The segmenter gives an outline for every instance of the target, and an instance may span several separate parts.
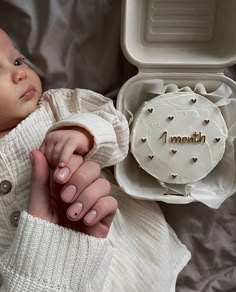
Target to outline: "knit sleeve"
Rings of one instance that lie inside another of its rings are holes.
[[[94,139],[94,146],[85,157],[84,159],[96,161],[102,168],[108,166],[114,165],[124,159],[128,152],[129,134],[128,122],[122,113],[114,108],[113,101],[99,94],[89,90],[75,89],[76,90],[64,91],[60,91],[68,94],[59,95],[56,91],[50,91],[54,106],[59,114],[57,115],[58,119],[57,123],[52,126],[48,131],[52,131],[67,126],[77,126],[85,128],[86,130],[90,132]]]
[[[100,239],[67,229],[32,216],[24,211],[21,215],[15,237],[10,247],[0,258],[0,271],[3,276],[3,286],[6,287],[6,291],[13,292],[19,292],[28,291],[35,292],[48,291],[46,292],[56,291],[60,292],[64,291],[68,292],[91,291],[101,291],[108,271],[112,254],[112,249],[107,239]]]

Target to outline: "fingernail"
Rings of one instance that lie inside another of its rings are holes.
[[[77,219],[79,216],[82,210],[83,206],[81,202],[78,202],[74,204],[69,208],[67,213],[71,220],[72,219]]]
[[[69,168],[68,167],[64,167],[60,169],[56,172],[56,176],[59,180],[63,181],[69,176],[70,172]]]
[[[64,202],[68,202],[68,203],[72,201],[73,201],[74,198],[76,194],[77,190],[75,186],[74,185],[70,185],[66,187],[61,194],[61,197]]]
[[[97,211],[95,210],[90,211],[84,218],[84,220],[87,224],[91,224],[94,220],[97,215]]]

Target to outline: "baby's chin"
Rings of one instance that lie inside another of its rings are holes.
[[[29,101],[25,104],[24,105],[22,108],[22,110],[19,114],[19,116],[20,122],[26,118],[36,110],[38,105],[38,99],[34,99],[34,100]]]
[[[27,111],[23,111],[25,112],[20,114],[22,115],[20,115],[13,120],[12,123],[11,128],[15,128],[16,127],[26,119],[35,111],[36,107],[35,108],[31,107],[33,108],[29,108]]]

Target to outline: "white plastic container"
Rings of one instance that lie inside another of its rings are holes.
[[[236,97],[236,83],[222,74],[225,68],[236,63],[236,36],[235,29],[236,19],[235,15],[236,7],[236,0],[230,0],[125,0],[123,3],[122,38],[121,42],[123,51],[127,59],[138,68],[138,74],[126,82],[120,90],[117,101],[117,108],[129,119],[128,108],[135,112],[139,106],[140,87],[143,82],[153,79],[162,79],[165,84],[174,83],[180,87],[187,86],[193,88],[200,81],[208,91],[213,91],[223,83],[228,85]],[[193,201],[192,197],[160,193],[154,179],[149,175],[143,173],[137,176],[132,171],[131,154],[128,159],[118,164],[115,169],[116,178],[120,186],[130,195],[137,198],[164,201],[170,203],[189,203]],[[142,189],[142,195],[137,195],[137,189]]]

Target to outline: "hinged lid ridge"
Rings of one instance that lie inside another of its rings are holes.
[[[137,66],[140,70],[155,67],[159,70],[171,68],[188,70],[189,68],[193,71],[200,68],[207,70],[223,71],[224,68],[236,63],[236,35],[234,30],[236,19],[234,15],[236,8],[236,1],[232,0],[222,1],[216,0],[126,0],[123,3],[123,20],[122,37],[123,41],[122,46],[124,53],[131,63]]]

